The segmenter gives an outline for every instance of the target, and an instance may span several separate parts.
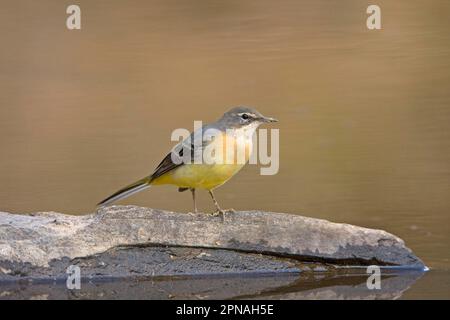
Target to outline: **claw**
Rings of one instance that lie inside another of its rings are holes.
[[[224,215],[224,211],[222,210],[218,210],[216,211],[211,213],[211,214],[213,217],[222,216]]]

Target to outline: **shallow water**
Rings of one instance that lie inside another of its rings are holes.
[[[381,290],[369,290],[366,285],[367,276],[363,274],[336,275],[319,273],[315,275],[297,275],[293,274],[258,276],[238,276],[234,275],[202,277],[168,277],[156,279],[137,279],[82,280],[80,290],[67,290],[65,281],[34,281],[30,283],[23,282],[19,284],[2,282],[0,286],[0,299],[155,299],[190,299],[194,300],[215,299],[298,299],[306,300],[319,299],[337,300],[350,299],[364,300],[379,299],[390,300],[403,298],[405,293],[417,281],[422,281],[423,273],[403,273],[381,277]],[[421,298],[428,298],[425,290]],[[415,298],[410,294],[408,298]]]
[[[13,212],[44,211],[52,210],[75,214],[91,212],[97,202],[119,188],[151,172],[171,147],[170,134],[174,128],[193,128],[193,120],[213,121],[232,105],[247,104],[281,121],[272,127],[280,129],[280,172],[273,176],[260,176],[258,166],[249,166],[216,192],[223,207],[288,212],[387,230],[401,237],[433,270],[405,293],[404,297],[450,298],[449,210],[450,152],[450,26],[448,1],[377,1],[382,11],[382,31],[369,31],[365,26],[366,4],[360,1],[234,1],[78,1],[82,11],[82,31],[69,31],[65,28],[66,4],[58,0],[28,1],[4,1],[0,15],[0,148],[0,210]],[[156,187],[121,202],[186,212],[192,208],[189,193],[178,193],[174,187]],[[201,209],[212,210],[212,204],[203,192],[199,199]]]

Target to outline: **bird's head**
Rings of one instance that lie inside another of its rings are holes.
[[[274,118],[264,116],[256,110],[252,108],[243,106],[233,108],[226,112],[220,120],[222,122],[229,128],[240,128],[248,126],[258,126],[264,123],[277,122],[278,120]]]

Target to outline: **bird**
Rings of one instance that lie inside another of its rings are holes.
[[[128,197],[152,186],[169,184],[177,186],[180,192],[190,190],[192,194],[194,214],[198,212],[196,200],[196,189],[203,189],[209,192],[216,209],[215,214],[224,212],[217,201],[213,191],[226,182],[243,168],[250,158],[253,147],[253,135],[258,127],[265,123],[277,122],[277,119],[264,116],[252,107],[239,106],[231,109],[215,122],[205,125],[191,133],[189,137],[178,143],[164,158],[151,174],[121,189],[97,204],[98,208],[107,206],[117,201]],[[206,157],[206,150],[209,157]]]

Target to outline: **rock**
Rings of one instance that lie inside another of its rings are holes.
[[[88,266],[86,273],[94,276],[100,268],[105,276],[118,274],[161,275],[232,273],[299,272],[305,264],[312,262],[320,263],[319,269],[330,264],[341,266],[359,266],[372,264],[424,270],[424,263],[409,250],[400,238],[381,230],[375,230],[296,215],[256,211],[227,212],[222,216],[215,217],[207,214],[185,214],[132,206],[112,206],[100,210],[94,215],[74,216],[51,212],[20,215],[0,213],[0,278],[41,275],[46,276],[64,273],[64,266],[82,261]],[[97,265],[104,260],[105,266]]]
[[[71,265],[80,267],[81,275],[86,280],[112,280],[122,278],[138,278],[152,276],[196,276],[253,274],[258,275],[271,273],[284,274],[298,274],[301,270],[301,264],[294,260],[286,259],[280,259],[271,256],[218,249],[207,249],[183,247],[149,246],[127,246],[125,247],[115,247],[104,252],[90,256],[71,259],[67,258],[57,259],[50,261],[48,267],[39,267],[29,263],[5,261],[0,261],[0,282],[14,281],[18,278],[22,279],[43,280],[52,280],[65,279],[67,275],[66,270]]]

